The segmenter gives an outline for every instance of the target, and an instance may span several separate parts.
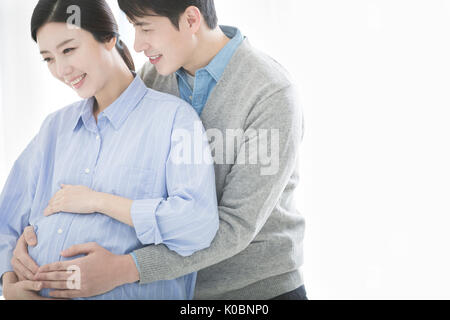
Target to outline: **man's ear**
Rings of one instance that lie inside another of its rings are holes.
[[[181,16],[180,21],[180,28],[182,24],[193,34],[197,33],[197,32],[200,28],[200,27],[204,20],[202,15],[200,11],[197,7],[193,6],[189,6],[185,11],[183,15]]]

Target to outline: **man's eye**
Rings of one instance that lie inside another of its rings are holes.
[[[154,30],[148,29],[150,30],[146,30],[142,29],[143,32],[146,33],[153,31]]]
[[[49,63],[54,59],[51,58],[47,58],[43,59],[44,62]]]

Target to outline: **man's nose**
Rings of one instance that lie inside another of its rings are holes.
[[[141,52],[148,50],[150,46],[149,45],[146,41],[145,42],[143,38],[136,30],[135,37],[134,48],[136,52],[140,53]]]

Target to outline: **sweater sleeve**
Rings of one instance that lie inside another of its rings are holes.
[[[170,280],[208,267],[230,258],[246,249],[263,227],[277,204],[291,176],[295,170],[297,157],[303,133],[301,110],[291,85],[274,93],[254,106],[249,115],[246,122],[244,138],[241,142],[237,156],[237,160],[227,177],[221,198],[219,202],[219,215],[220,221],[218,233],[209,248],[199,251],[188,257],[182,257],[171,251],[162,245],[145,247],[135,252],[140,272],[140,283],[143,284],[161,280]],[[252,134],[253,132],[272,132],[271,139],[275,139],[275,143],[268,143],[268,152],[276,156],[270,167],[258,160],[258,164],[240,164],[239,159],[246,157],[245,153],[250,152],[250,159],[256,156],[255,139],[265,139]]]

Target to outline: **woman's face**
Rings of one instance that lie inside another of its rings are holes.
[[[105,87],[108,80],[112,61],[110,53],[115,44],[115,39],[108,43],[98,43],[90,32],[74,27],[64,23],[48,23],[39,29],[37,33],[37,42],[44,60],[53,76],[69,86],[76,91],[78,95],[84,99],[94,96]]]

